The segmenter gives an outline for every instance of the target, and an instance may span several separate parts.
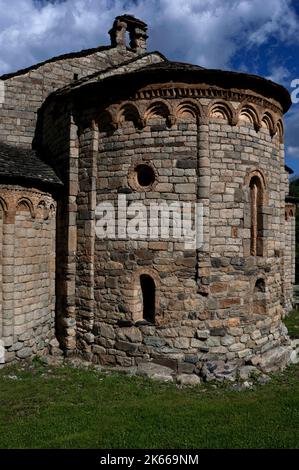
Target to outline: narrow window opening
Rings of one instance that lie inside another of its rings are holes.
[[[261,278],[256,281],[254,290],[257,294],[257,292],[263,292],[264,294],[265,290],[265,283],[264,279]]]
[[[263,191],[261,182],[259,177],[255,176],[250,180],[250,191],[251,213],[251,254],[254,256],[263,256]]]
[[[258,278],[260,279],[257,279],[255,284],[253,296],[253,313],[259,315],[265,315],[267,312],[267,303],[265,295],[266,289],[265,280],[262,278]]]
[[[155,284],[152,278],[148,275],[144,274],[140,276],[140,282],[142,294],[143,310],[143,319],[153,324],[155,320],[155,304],[156,292]]]

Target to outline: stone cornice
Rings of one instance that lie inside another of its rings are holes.
[[[214,99],[216,98],[228,101],[243,102],[250,102],[266,109],[269,109],[278,114],[282,114],[283,110],[279,103],[273,101],[265,98],[253,92],[249,93],[243,90],[229,89],[223,89],[216,87],[210,87],[200,84],[191,84],[187,85],[182,83],[171,83],[167,84],[161,84],[149,85],[137,91],[134,96],[134,99],[150,99],[161,98],[165,99],[202,98]]]
[[[56,203],[50,193],[44,192],[31,188],[26,188],[19,186],[13,186],[2,184],[0,184],[0,208],[5,214],[9,212],[15,213],[20,203],[24,203],[30,211],[32,218],[35,218],[43,213],[44,219],[52,218],[56,212]]]
[[[257,95],[249,93],[236,92],[232,90],[214,90],[192,86],[177,84],[170,84],[152,87],[150,85],[137,91],[131,100],[117,101],[110,105],[94,109],[94,119],[98,124],[101,131],[114,131],[123,125],[124,121],[132,121],[137,129],[142,129],[149,123],[151,119],[157,117],[164,118],[167,127],[171,127],[184,119],[193,120],[199,124],[220,123],[227,123],[232,126],[242,125],[242,123],[250,123],[257,133],[261,128],[267,128],[271,137],[278,134],[280,143],[283,143],[283,130],[282,111],[271,101]],[[82,112],[78,112],[78,118],[82,120]]]

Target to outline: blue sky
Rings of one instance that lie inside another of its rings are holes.
[[[130,13],[148,22],[150,35],[149,49],[162,51],[169,59],[195,63],[206,67],[238,70],[258,74],[283,84],[292,92],[291,81],[299,78],[299,0],[50,0],[0,0],[0,74],[16,70],[59,54],[109,43],[108,31],[115,16],[124,13]],[[294,103],[286,118],[286,162],[299,174],[299,103]]]

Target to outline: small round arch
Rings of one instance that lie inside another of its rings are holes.
[[[46,220],[49,218],[49,210],[45,201],[44,200],[40,200],[37,206],[36,211],[36,217],[41,219]]]
[[[208,117],[211,119],[224,120],[228,122],[228,123],[232,125],[234,121],[234,112],[230,104],[224,101],[215,101],[217,102],[213,102],[209,105],[208,112]]]
[[[261,123],[260,120],[259,115],[255,107],[251,104],[245,103],[247,104],[242,104],[238,111],[238,118],[239,122],[241,121],[249,123],[251,123],[254,127],[257,132],[261,127]]]
[[[6,202],[1,196],[0,198],[0,211],[4,212],[4,213],[8,211],[8,207]]]
[[[141,126],[141,120],[140,113],[136,105],[130,102],[126,102],[121,105],[120,108],[117,113],[117,123],[120,125],[124,123],[125,121],[129,122],[133,122],[134,126],[138,128],[142,127]]]
[[[251,170],[246,174],[245,178],[245,182],[246,186],[249,186],[251,181],[253,177],[257,177],[260,180],[263,191],[266,191],[267,189],[267,181],[265,176],[262,170],[261,170],[257,168]]]
[[[157,100],[152,103],[151,104],[146,110],[144,114],[144,119],[146,123],[150,120],[152,119],[159,118],[163,118],[167,120],[169,116],[173,114],[167,102],[161,100]]]
[[[19,212],[24,211],[24,209],[29,212],[32,218],[36,217],[35,216],[34,208],[31,200],[27,198],[23,197],[17,201],[16,207],[16,211]]]
[[[49,211],[49,218],[53,218],[54,217],[56,212],[56,208],[54,204],[52,204],[54,203],[50,204]]]
[[[201,115],[202,115],[202,111],[198,103],[197,103],[190,101],[184,101],[177,105],[176,109],[174,111],[174,115],[176,119],[181,120],[179,119],[186,120],[184,119],[191,120],[198,120]]]
[[[276,133],[275,132],[274,120],[270,112],[265,112],[262,118],[261,123],[262,127],[268,129],[271,136],[272,136]]]
[[[107,110],[104,111],[98,115],[97,120],[99,131],[100,132],[112,132],[116,130],[118,126],[115,117]]]
[[[281,119],[279,119],[276,124],[276,133],[278,137],[280,143],[283,143],[284,139],[284,127],[283,123]]]

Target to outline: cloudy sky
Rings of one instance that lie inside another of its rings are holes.
[[[288,88],[298,100],[293,106],[286,119],[287,139],[287,162],[299,175],[299,0],[0,0],[0,75],[22,68],[62,53],[79,50],[109,43],[108,31],[115,16],[124,13],[131,13],[147,22],[150,34],[149,49],[162,51],[169,59],[189,62],[208,67],[246,71],[264,76],[280,83]]]

